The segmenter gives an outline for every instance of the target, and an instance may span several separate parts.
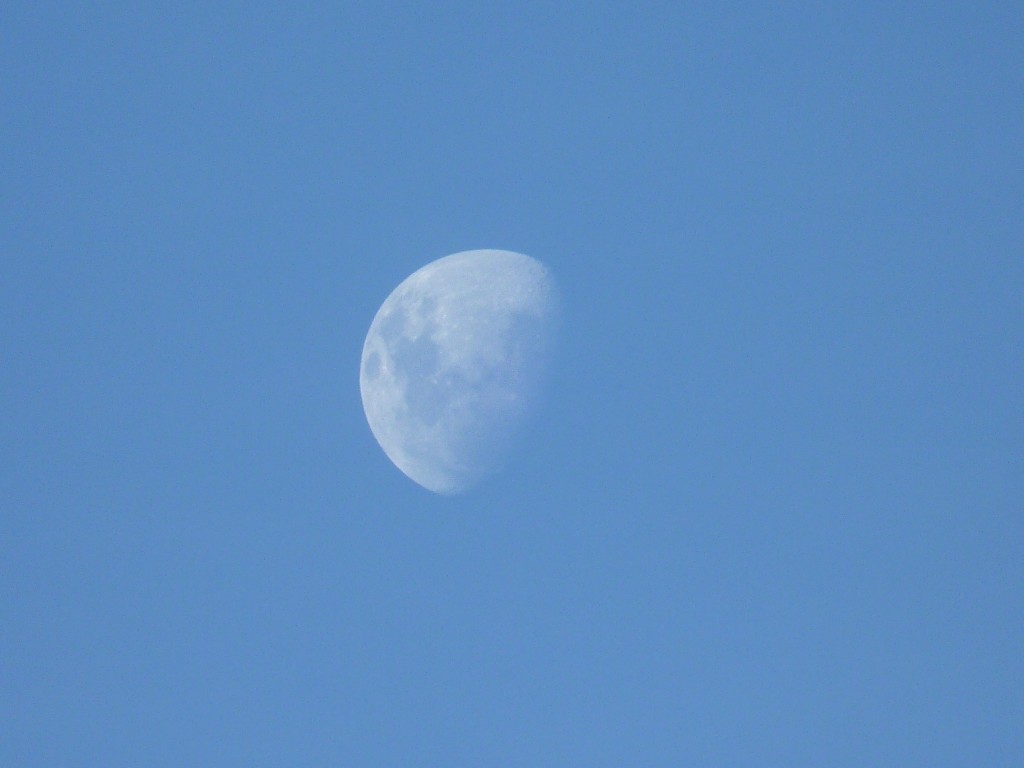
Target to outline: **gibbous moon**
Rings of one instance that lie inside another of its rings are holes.
[[[549,271],[539,262],[522,254],[499,250],[475,250],[458,253],[431,262],[408,277],[388,296],[374,317],[363,346],[360,371],[360,391],[368,424],[384,452],[399,469],[421,486],[442,495],[463,492],[498,470],[536,402],[553,347],[559,309],[556,285]]]

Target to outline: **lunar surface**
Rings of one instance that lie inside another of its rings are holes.
[[[375,316],[364,343],[360,372],[360,389],[365,413],[373,434],[388,457],[406,476],[435,493],[448,494],[463,492],[500,469],[513,442],[534,410],[553,348],[559,308],[555,280],[540,262],[519,253],[497,250],[476,250],[457,253],[434,261],[409,276],[386,299]]]

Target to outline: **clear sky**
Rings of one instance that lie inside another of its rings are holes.
[[[599,3],[14,3],[0,9],[0,757],[2,766],[1024,766],[1024,7],[1019,3]],[[565,298],[564,341],[543,419],[504,473],[469,495],[442,499],[416,486],[391,465],[366,426],[358,390],[359,352],[376,308],[403,278],[432,259],[473,247],[522,251],[549,265]]]

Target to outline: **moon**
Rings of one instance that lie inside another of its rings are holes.
[[[375,315],[364,342],[360,368],[360,390],[367,421],[382,450],[403,473],[427,490],[447,495],[468,490],[501,468],[508,452],[536,405],[554,348],[560,304],[554,278],[545,266],[529,256],[505,250],[470,250],[439,258],[410,275],[389,295]]]

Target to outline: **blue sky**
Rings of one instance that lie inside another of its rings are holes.
[[[199,4],[5,5],[0,19],[0,763],[11,766],[560,765],[1019,766],[1024,760],[1024,351],[1023,13],[1018,3],[780,5],[580,4]],[[364,420],[357,387],[360,346],[378,305],[403,278],[432,259],[470,248],[508,248],[543,260],[557,275],[565,300],[564,344],[543,419],[506,471],[471,495],[439,499],[404,478],[378,448]]]

